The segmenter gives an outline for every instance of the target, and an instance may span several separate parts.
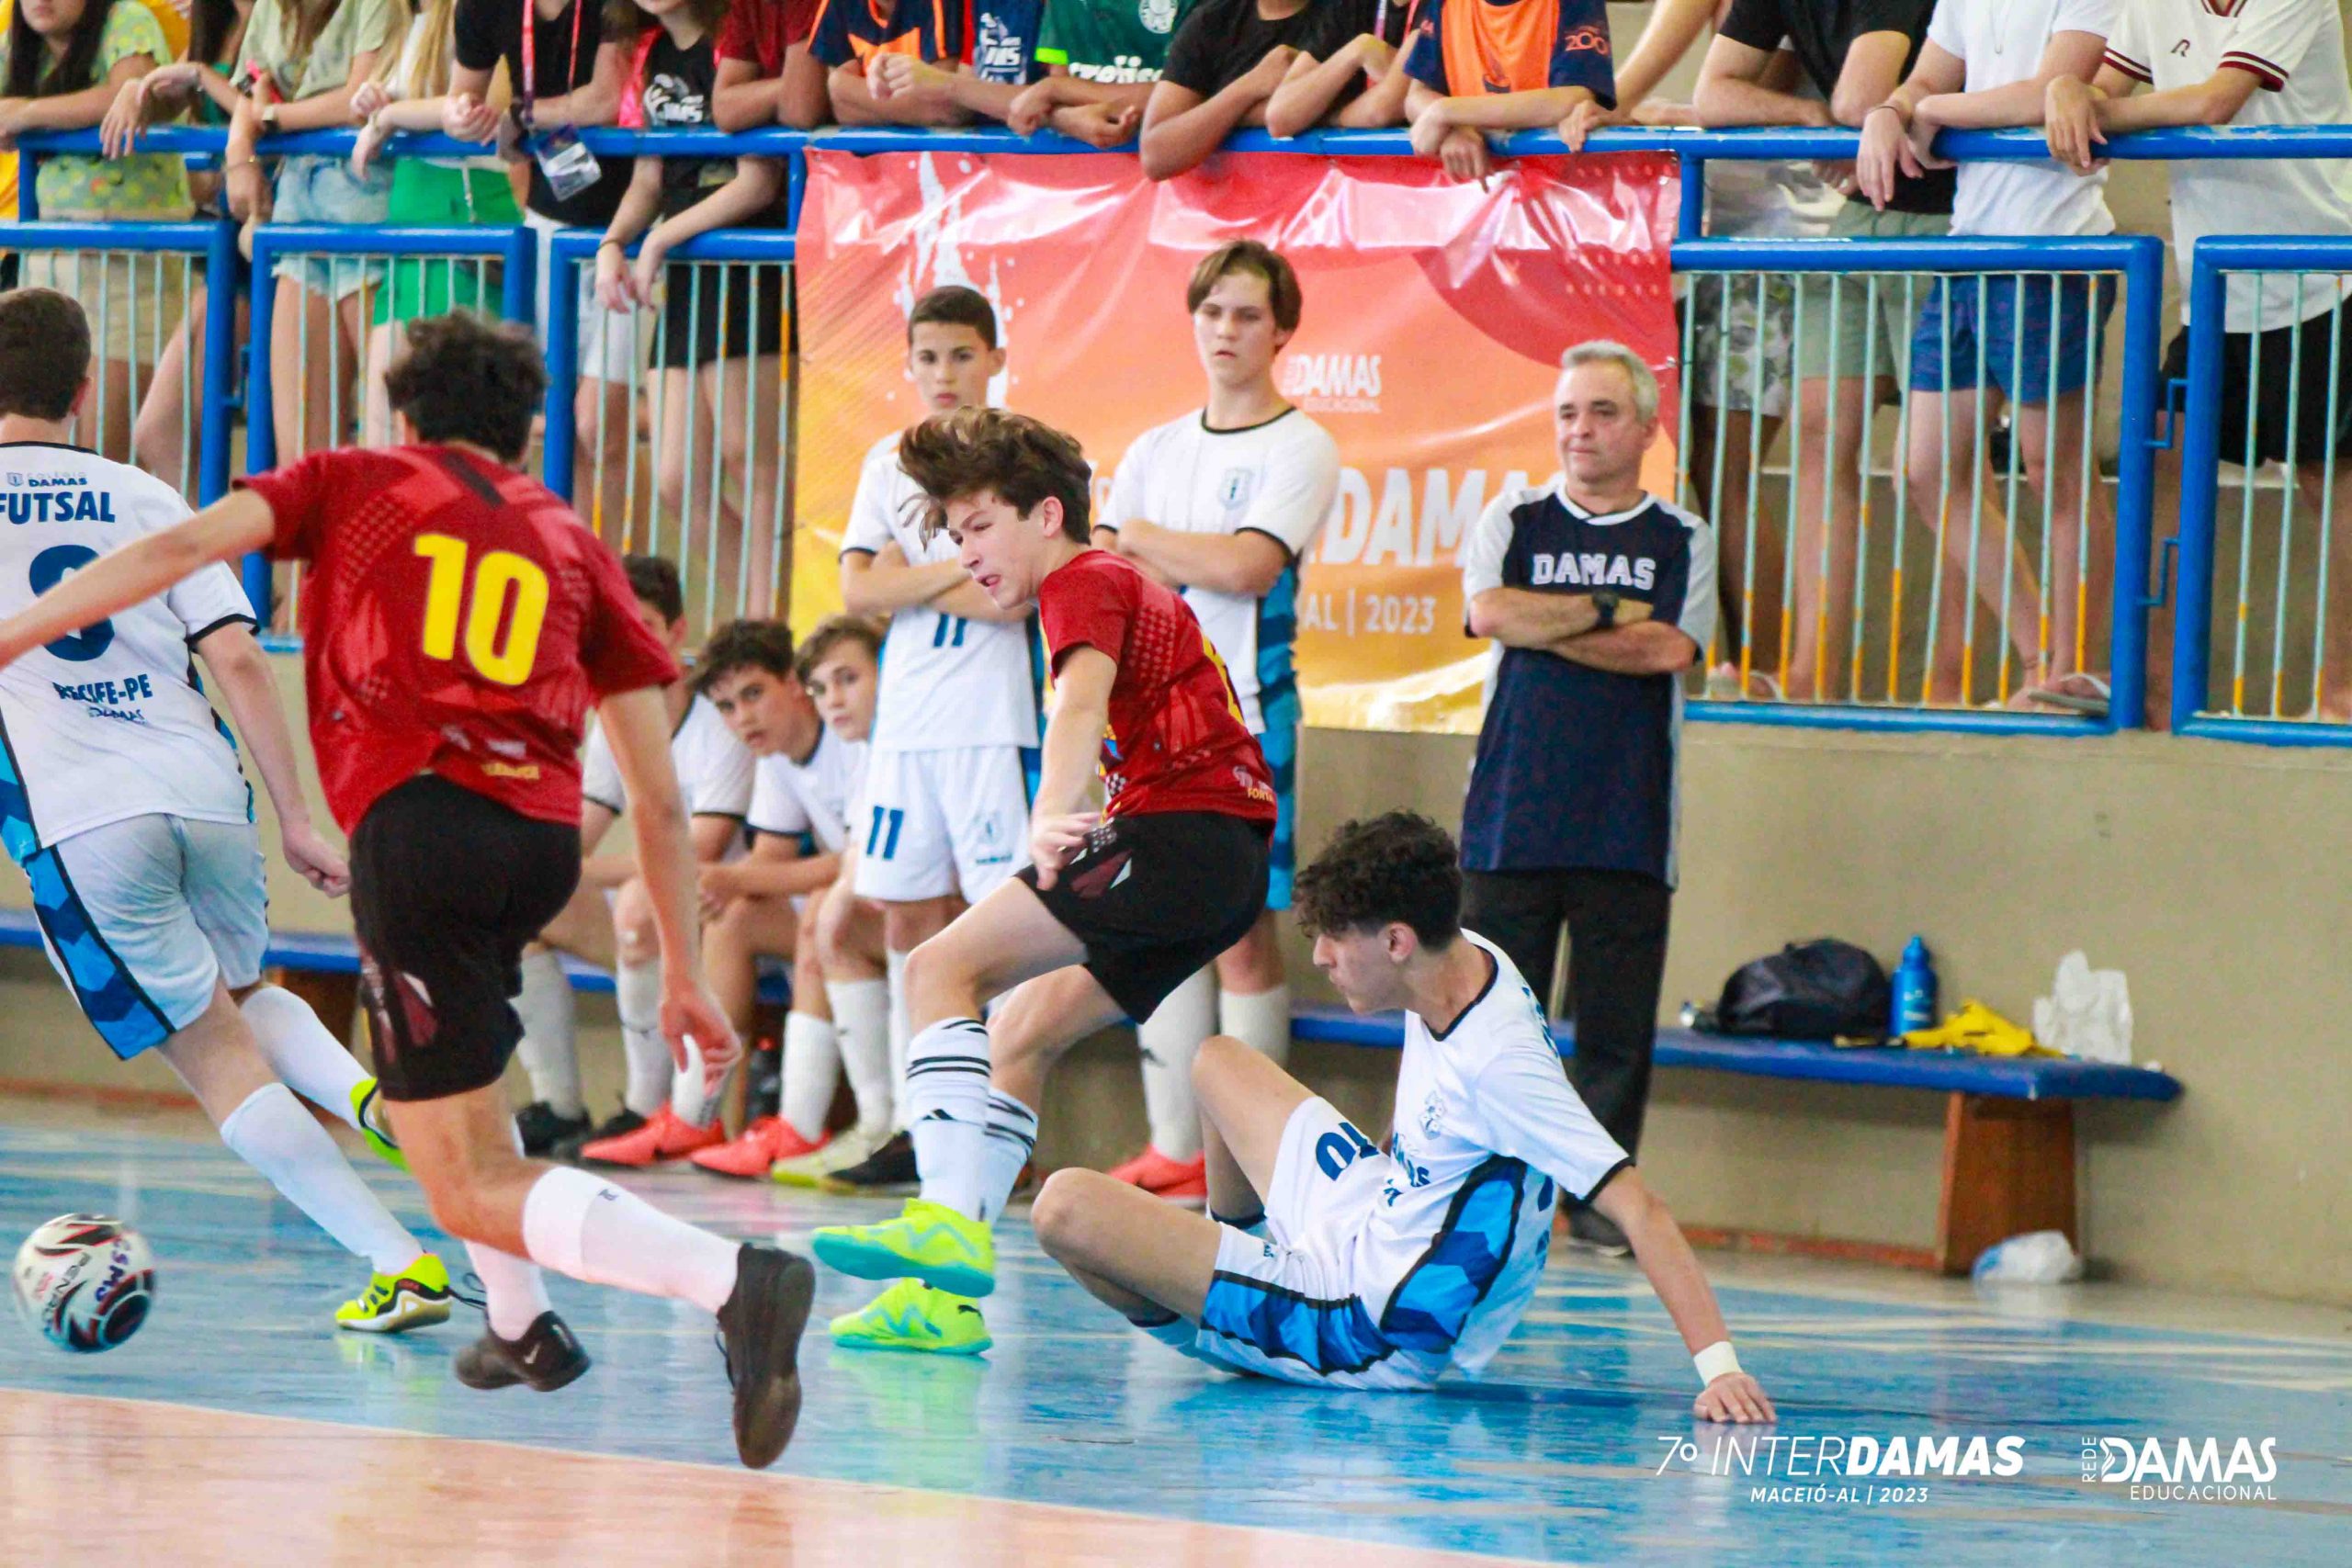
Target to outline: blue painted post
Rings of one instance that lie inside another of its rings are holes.
[[[537,248],[536,233],[526,226],[518,225],[507,231],[503,245],[502,296],[502,313],[505,321],[533,322],[536,310],[536,278]]]
[[[2200,241],[2194,257],[2188,303],[2189,345],[2179,504],[2179,579],[2173,609],[2174,637],[2171,717],[2177,733],[2194,720],[2205,703],[2209,672],[2215,514],[2218,481],[2222,338],[2226,309],[2223,274]]]
[[[1678,239],[1695,240],[1704,236],[1705,172],[1706,162],[1704,158],[1686,154],[1680,158],[1680,181]]]
[[[2153,522],[2154,446],[2152,433],[2159,390],[2158,351],[2164,287],[2164,246],[2160,239],[2143,237],[2130,242],[2134,251],[2125,266],[2124,350],[2120,422],[2120,442],[2111,642],[2111,698],[2107,726],[2109,729],[2143,728],[2145,724],[2148,610],[2146,594]]]
[[[786,160],[786,231],[797,233],[808,177],[806,146],[796,146]]]
[[[545,408],[542,479],[547,488],[570,502],[573,494],[577,434],[573,409],[578,374],[578,313],[579,260],[572,236],[559,234],[549,247],[548,319],[544,324],[548,378]]]

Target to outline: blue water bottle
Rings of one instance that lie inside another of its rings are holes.
[[[1936,1024],[1938,982],[1924,939],[1916,934],[1908,942],[1892,979],[1891,1033],[1898,1037],[1913,1031],[1930,1029]]]

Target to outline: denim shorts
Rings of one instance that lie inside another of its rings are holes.
[[[275,186],[272,222],[284,224],[309,223],[379,226],[389,222],[391,178],[387,163],[376,164],[364,182],[353,177],[344,159],[332,156],[293,156],[282,160]],[[336,300],[379,287],[386,274],[383,259],[344,255],[283,255],[275,266],[276,277]]]
[[[2079,390],[2095,378],[2106,323],[2117,301],[2114,281],[2109,277],[1988,275],[1940,278],[1927,295],[1911,344],[1909,388],[1918,393],[1979,389],[1987,377],[2012,402],[2034,406]]]

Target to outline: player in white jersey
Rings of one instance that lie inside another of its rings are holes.
[[[878,440],[866,456],[842,545],[842,594],[850,613],[889,619],[854,883],[856,894],[882,904],[886,927],[894,1083],[903,1076],[907,1045],[903,983],[906,954],[946,926],[961,905],[977,903],[1028,862],[1027,815],[1038,740],[1039,657],[1029,611],[1001,610],[967,577],[944,532],[927,536],[922,525],[923,498],[898,464],[899,434]],[[994,310],[985,297],[969,288],[947,285],[923,294],[910,313],[908,370],[925,416],[987,403],[989,383],[1006,363]],[[913,1182],[916,1176],[911,1139],[898,1134],[863,1163],[836,1173],[850,1187],[876,1192]]]
[[[276,808],[288,863],[332,897],[348,887],[346,863],[313,826],[269,664],[253,636],[254,614],[232,571],[216,564],[153,600],[52,642],[0,671],[0,841],[27,875],[48,954],[94,1029],[121,1060],[155,1049],[189,1088],[229,1145],[373,1271],[369,1289],[334,1314],[343,1328],[383,1333],[447,1320],[452,1300],[447,1270],[385,1210],[295,1094],[360,1130],[380,1156],[401,1162],[377,1117],[375,1083],[297,996],[260,982],[268,933],[263,856],[234,741],[203,694],[190,654],[202,659],[244,736]],[[0,615],[16,614],[74,571],[127,543],[185,521],[190,508],[163,481],[68,444],[92,405],[88,322],[76,301],[47,289],[0,294],[0,502],[12,525],[0,530]]]
[[[779,1102],[774,1114],[752,1116],[738,1139],[695,1155],[695,1165],[726,1176],[766,1177],[779,1161],[808,1162],[827,1152],[826,1120],[845,1063],[858,1105],[858,1129],[833,1164],[862,1160],[888,1137],[892,1101],[879,909],[869,907],[864,924],[865,985],[834,1003],[837,990],[820,934],[820,919],[842,876],[865,774],[881,633],[868,622],[838,616],[820,625],[798,650],[782,621],[738,621],[715,632],[705,649],[701,679],[707,694],[759,764],[749,819],[754,843],[747,859],[703,872],[706,973],[717,998],[748,1029],[754,1005],[758,963],[763,956],[788,957],[794,964],[790,1008],[785,1021]],[[813,694],[830,682],[862,686],[853,739],[825,720]]]
[[[1503,952],[1459,926],[1460,858],[1451,837],[1427,818],[1401,812],[1346,825],[1297,882],[1301,923],[1314,934],[1316,961],[1356,1011],[1406,1010],[1392,1146],[1388,1154],[1272,1062],[1223,1036],[1204,1044],[1194,1071],[1208,1145],[1212,1219],[1180,1213],[1099,1173],[1064,1169],[1048,1180],[1031,1213],[1040,1244],[1092,1293],[1158,1339],[1216,1366],[1292,1382],[1364,1389],[1425,1389],[1450,1368],[1476,1374],[1505,1342],[1535,1292],[1548,1247],[1556,1186],[1592,1204],[1623,1229],[1649,1281],[1695,1359],[1702,1387],[1693,1408],[1706,1420],[1771,1421],[1774,1408],[1754,1379],[1740,1370],[1713,1294],[1676,1222],[1567,1084],[1541,1006]]]
[[[2053,156],[2081,172],[2090,172],[2108,134],[2151,129],[2205,125],[2241,128],[2352,123],[2342,15],[2335,0],[2126,0],[2093,84],[2057,80],[2046,90],[2045,122]],[[2252,468],[2270,461],[2290,464],[2301,499],[2313,515],[2352,516],[2352,355],[2335,349],[2352,332],[2342,299],[2352,285],[2339,275],[2284,273],[2227,277],[2221,361],[2222,459]],[[2279,157],[2237,161],[2177,160],[2169,166],[2176,260],[2186,284],[2198,239],[2207,235],[2277,234],[2340,239],[2352,234],[2352,164],[2334,158]],[[2316,712],[2335,722],[2352,718],[2352,611],[2318,606],[2326,633]],[[2159,619],[2149,658],[2152,712],[2165,712],[2170,622]],[[2329,585],[2352,582],[2352,529],[2330,529]],[[2188,301],[2183,296],[2184,329],[2170,344],[2162,374],[2166,382],[2188,376]]]
[[[533,1101],[516,1117],[526,1151],[631,1165],[680,1156],[723,1138],[714,1126],[697,1125],[673,1111],[673,1070],[670,1051],[658,1032],[659,969],[650,908],[631,857],[595,852],[628,805],[617,764],[600,730],[591,730],[582,759],[582,874],[571,902],[524,957],[516,1010],[525,1030],[517,1052],[532,1082]],[[711,864],[742,852],[754,761],[687,679],[662,692],[673,729],[671,748],[697,860]],[[622,1110],[592,1132],[581,1095],[571,988],[558,953],[613,970],[628,1066]],[[683,651],[688,629],[679,573],[673,563],[650,555],[623,558],[641,619],[675,654]],[[691,1109],[700,1115],[703,1097],[696,1093]]]
[[[1201,260],[1188,286],[1187,303],[1208,389],[1205,407],[1141,434],[1120,460],[1094,540],[1181,590],[1229,674],[1245,724],[1259,739],[1277,791],[1279,814],[1271,847],[1268,909],[1249,935],[1170,996],[1138,1029],[1150,1145],[1111,1174],[1170,1200],[1200,1201],[1205,1180],[1190,1084],[1192,1060],[1203,1039],[1221,1030],[1283,1063],[1290,1040],[1290,1002],[1273,913],[1288,908],[1295,859],[1295,775],[1301,714],[1292,660],[1298,572],[1336,495],[1340,455],[1329,433],[1284,399],[1275,384],[1275,360],[1298,326],[1303,300],[1295,272],[1280,254],[1253,240],[1224,244]]]

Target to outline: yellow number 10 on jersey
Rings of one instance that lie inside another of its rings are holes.
[[[533,669],[549,599],[548,579],[537,564],[510,551],[492,551],[483,556],[471,572],[470,611],[465,615],[464,639],[467,660],[485,679],[508,687],[523,684]],[[451,535],[424,534],[414,539],[414,553],[431,562],[422,642],[426,656],[446,661],[456,658],[461,611],[467,599],[469,543]],[[502,623],[507,631],[503,648],[498,642]]]

